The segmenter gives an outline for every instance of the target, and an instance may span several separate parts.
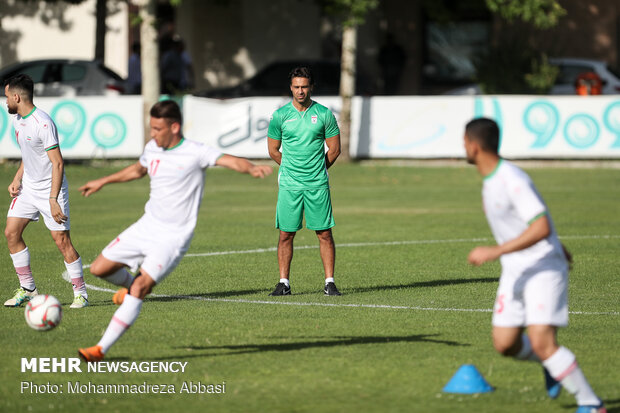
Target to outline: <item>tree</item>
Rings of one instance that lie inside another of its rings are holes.
[[[497,42],[491,46],[490,51],[477,62],[477,77],[483,91],[490,94],[513,93],[523,93],[546,94],[551,89],[559,72],[558,68],[550,64],[546,55],[532,50],[522,36],[520,30],[502,30],[496,38]],[[560,5],[557,0],[486,0],[487,7],[493,12],[499,15],[510,23],[517,19],[530,24],[539,29],[548,29],[557,25],[560,18],[567,13]]]
[[[518,18],[525,22],[530,23],[539,28],[544,29],[550,28],[556,26],[560,18],[566,14],[566,10],[562,8],[557,0],[485,0],[488,8],[493,12],[498,14],[509,21]]]
[[[357,40],[357,27],[364,22],[365,17],[369,11],[377,7],[379,0],[319,0],[319,3],[325,12],[339,18],[342,25],[342,49],[341,56],[340,95],[342,103],[340,118],[341,152],[340,158],[344,161],[350,161],[350,140],[352,99],[355,94],[356,62]]]
[[[95,48],[94,59],[99,61],[104,62],[105,58],[105,39],[106,29],[107,7],[107,0],[96,0],[95,12],[96,20]]]
[[[132,0],[132,3],[139,7],[139,14],[141,45],[141,63],[142,83],[144,142],[148,141],[150,134],[149,122],[150,118],[149,112],[151,107],[158,101],[160,92],[159,53],[157,40],[156,19],[156,14],[157,0]]]

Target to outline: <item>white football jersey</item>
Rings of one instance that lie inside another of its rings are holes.
[[[205,174],[205,168],[215,165],[217,159],[223,154],[218,150],[201,143],[184,139],[176,146],[169,149],[164,149],[157,146],[155,140],[149,141],[139,160],[140,164],[146,168],[150,177],[150,197],[145,206],[145,217],[154,220],[154,224],[173,234],[184,234],[188,236],[192,234],[195,227],[203,193]]]
[[[500,259],[502,266],[511,268],[517,271],[522,271],[543,265],[566,265],[566,259],[552,220],[547,207],[528,175],[513,164],[505,160],[501,159],[495,171],[484,178],[482,193],[484,210],[492,232],[497,243],[501,244],[516,238],[524,232],[533,221],[545,214],[549,220],[551,231],[549,236],[528,248],[508,254],[504,254]]]
[[[24,172],[22,180],[22,184],[35,190],[50,190],[52,178],[52,164],[46,152],[59,146],[59,141],[56,126],[48,114],[40,109],[35,107],[29,114],[23,117],[17,114],[13,118],[13,125],[15,130],[16,138],[21,150],[24,167]],[[63,185],[66,185],[66,180],[63,175]]]

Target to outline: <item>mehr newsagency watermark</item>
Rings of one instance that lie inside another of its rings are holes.
[[[200,381],[184,381],[180,383],[172,383],[143,381],[142,383],[97,383],[90,380],[75,380],[61,383],[25,381],[20,382],[20,393],[25,394],[176,394],[217,395],[226,393],[226,382],[210,383],[204,383]],[[121,374],[134,373],[141,373],[145,374],[154,373],[167,373],[180,374],[185,373],[188,362],[174,361],[169,362],[153,361],[141,361],[137,362],[123,361],[103,361],[95,363],[87,363],[85,368],[79,358],[21,358],[21,373],[62,373]]]

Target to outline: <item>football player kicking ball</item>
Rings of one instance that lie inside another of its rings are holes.
[[[135,321],[139,315],[144,297],[176,267],[188,249],[192,238],[203,193],[205,175],[204,170],[208,167],[218,165],[262,179],[273,171],[270,166],[255,165],[246,159],[224,154],[213,148],[184,138],[181,133],[182,117],[179,106],[174,101],[160,101],[150,109],[150,133],[152,140],[148,142],[138,162],[114,174],[88,182],[79,189],[86,197],[96,192],[108,183],[125,182],[141,178],[148,173],[150,177],[150,197],[145,207],[144,215],[112,241],[89,267],[92,274],[118,286],[124,287],[115,294],[113,300],[119,306],[97,346],[79,349],[79,354],[85,361],[92,362],[101,361],[110,348]],[[135,279],[125,268],[141,269]]]
[[[37,221],[42,215],[46,226],[50,231],[51,236],[64,258],[66,268],[73,286],[74,296],[71,308],[82,308],[88,305],[88,297],[83,278],[83,270],[80,256],[73,246],[70,235],[70,221],[68,185],[64,172],[64,163],[60,148],[56,126],[48,114],[35,106],[33,102],[34,83],[29,76],[21,74],[9,79],[5,85],[8,112],[12,115],[16,138],[21,150],[22,162],[8,190],[12,199],[7,216],[5,235],[12,261],[20,283],[20,288],[16,289],[13,297],[4,302],[5,307],[18,307],[38,294],[30,265],[30,252],[23,238],[23,231],[31,221]]]
[[[513,164],[498,157],[499,127],[493,120],[481,118],[470,121],[465,127],[464,145],[468,162],[475,165],[484,179],[482,193],[484,210],[497,246],[479,246],[471,251],[468,258],[469,262],[477,266],[500,258],[502,269],[493,315],[493,342],[496,350],[505,356],[542,363],[548,393],[551,398],[557,397],[562,386],[576,397],[578,406],[577,413],[606,413],[606,408],[591,388],[571,351],[557,343],[557,328],[568,325],[568,312],[567,293],[569,264],[571,257],[559,240],[547,207],[528,175]],[[527,335],[522,333],[527,326]]]

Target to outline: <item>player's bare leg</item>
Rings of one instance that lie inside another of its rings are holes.
[[[27,247],[24,240],[22,236],[24,231],[26,227],[29,223],[31,219],[23,218],[8,217],[6,222],[5,233],[5,237],[7,241],[8,248],[10,253],[13,254],[17,253],[23,250]]]
[[[320,254],[324,269],[325,277],[325,284],[324,293],[325,295],[336,296],[341,294],[336,287],[334,280],[335,256],[335,244],[333,238],[331,229],[316,231],[317,236],[319,240],[319,246]]]
[[[283,279],[289,279],[290,267],[292,261],[293,255],[293,243],[296,232],[288,232],[280,231],[277,255],[278,253],[278,259],[280,278]]]
[[[565,347],[561,346],[557,343],[557,327],[548,325],[530,325],[528,328],[528,335],[530,339],[533,352],[537,355],[540,360],[552,379],[559,383],[570,393],[574,395],[579,406],[578,412],[590,412],[592,411],[602,413],[607,411],[602,402],[594,392],[588,382],[577,362],[573,353]]]
[[[88,296],[83,276],[83,268],[81,258],[73,245],[70,236],[70,230],[64,231],[50,231],[52,237],[56,245],[63,256],[66,269],[70,277],[73,288],[74,298],[71,308],[82,308],[88,306]]]
[[[335,258],[335,246],[333,238],[331,229],[321,231],[316,231],[317,236],[319,241],[320,254],[324,268],[325,278],[334,278]]]
[[[584,411],[590,410],[601,412],[605,411],[601,401],[592,390],[583,373],[577,363],[574,354],[564,347],[557,345],[557,328],[549,325],[529,325],[527,335],[522,335],[523,329],[518,328],[493,327],[493,341],[495,349],[503,355],[513,357],[519,360],[525,360],[541,362],[545,370],[545,382],[549,396],[553,398],[559,396],[560,385],[575,396],[580,407],[584,407]]]
[[[551,343],[555,343],[555,331],[545,331],[542,336],[543,331],[533,326],[528,327],[528,335],[523,334],[524,329],[520,327],[501,327],[493,326],[493,343],[496,351],[505,356],[512,357],[518,360],[532,361],[540,363],[541,361],[537,351],[544,355],[549,351],[549,339],[551,339]],[[552,377],[547,370],[543,367],[543,371],[545,382],[545,387],[550,398],[558,398],[562,386]],[[535,328],[533,329],[535,338],[531,340],[532,334],[531,327]]]
[[[138,317],[140,312],[144,297],[151,292],[156,283],[148,273],[141,269],[141,276],[136,278],[130,288],[129,293],[125,295],[123,302],[114,314],[103,336],[97,345],[92,347],[78,350],[79,355],[86,361],[94,362],[103,360],[104,356],[115,342],[128,330]]]
[[[65,260],[65,262],[73,262],[80,258],[80,257],[73,245],[70,236],[70,230],[64,231],[49,231],[54,241]]]
[[[290,267],[293,256],[293,243],[296,232],[290,232],[280,231],[277,252],[280,278],[275,290],[268,295],[273,296],[290,295],[291,292],[289,280],[290,274]]]
[[[505,356],[512,357],[516,356],[522,348],[523,344],[522,339],[523,328],[519,327],[495,327],[494,325],[492,333],[494,347],[497,352]]]
[[[530,340],[533,352],[537,355],[540,360],[545,360],[552,356],[559,348],[557,341],[557,328],[549,325],[529,325],[527,331],[527,333]]]
[[[133,282],[134,278],[127,269],[125,264],[107,259],[101,253],[90,266],[90,270],[91,274],[115,285],[126,288],[125,294]]]
[[[3,304],[8,307],[16,307],[29,300],[38,294],[30,266],[30,256],[29,251],[23,239],[23,233],[30,220],[26,218],[22,218],[8,217],[5,229],[5,236],[13,264],[17,275],[19,279],[20,287],[14,291],[14,295]]]

